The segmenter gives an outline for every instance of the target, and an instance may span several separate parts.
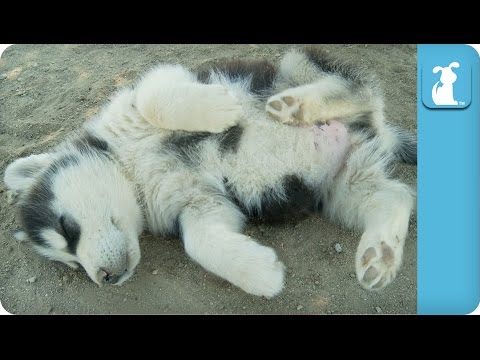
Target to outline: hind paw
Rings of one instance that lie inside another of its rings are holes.
[[[280,94],[270,97],[267,103],[266,108],[266,112],[275,120],[284,124],[298,125],[304,123],[304,113],[303,104],[298,98],[284,93],[280,93]]]
[[[387,238],[380,235],[375,236],[367,235],[363,235],[356,256],[356,268],[357,278],[362,286],[369,290],[378,290],[382,289],[394,280],[401,264],[403,252],[403,245],[398,238],[392,241],[387,241]]]

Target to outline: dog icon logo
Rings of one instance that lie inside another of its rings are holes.
[[[432,99],[435,105],[458,105],[458,101],[454,99],[453,89],[453,85],[457,79],[457,75],[453,72],[452,68],[459,68],[460,66],[459,62],[453,61],[450,65],[446,67],[436,66],[433,69],[433,73],[435,74],[441,71],[440,80],[435,83],[432,89]],[[441,84],[439,87],[439,82]]]

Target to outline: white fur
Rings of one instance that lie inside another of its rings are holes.
[[[239,233],[243,226],[244,216],[238,209],[222,199],[206,197],[185,208],[181,215],[182,230],[186,253],[205,268],[215,274],[222,277],[251,294],[269,297],[276,295],[283,289],[284,281],[284,266],[278,259],[273,249],[261,245],[249,237]]]
[[[53,260],[62,262],[73,268],[77,268],[76,262],[81,264],[93,281],[100,285],[102,284],[101,269],[106,269],[109,273],[122,275],[118,283],[119,284],[131,276],[140,259],[140,252],[138,238],[143,229],[143,222],[140,208],[137,204],[133,184],[125,178],[118,166],[112,162],[93,154],[82,154],[68,141],[59,146],[54,153],[30,156],[16,161],[6,168],[5,183],[20,193],[20,206],[28,196],[32,187],[49,166],[64,155],[76,156],[80,163],[58,169],[48,185],[56,198],[48,205],[55,214],[58,219],[66,212],[78,222],[82,231],[76,255],[68,253],[66,239],[53,228],[45,228],[40,234],[49,247],[33,245],[39,253]],[[24,231],[17,237],[24,240],[30,239]]]
[[[325,76],[313,68],[303,54],[293,52],[286,55],[281,66],[281,78],[277,83],[278,94],[268,100],[266,111],[278,121],[271,121],[257,100],[248,94],[246,82],[232,82],[218,74],[212,74],[209,85],[197,83],[195,76],[180,66],[162,65],[151,71],[133,88],[120,91],[97,117],[85,124],[86,130],[107,141],[116,157],[110,161],[82,155],[80,164],[60,170],[52,185],[56,199],[53,206],[59,214],[66,209],[81,223],[83,233],[77,251],[79,261],[93,280],[100,284],[103,276],[101,269],[106,265],[116,271],[120,271],[128,255],[128,270],[121,282],[128,278],[139,261],[138,236],[141,231],[141,216],[135,202],[135,195],[141,203],[148,230],[156,234],[172,232],[178,220],[187,254],[205,268],[251,294],[272,297],[280,292],[284,285],[284,267],[273,250],[242,234],[245,217],[229,199],[232,191],[248,211],[260,208],[262,197],[270,189],[273,197],[284,198],[285,192],[280,181],[288,174],[299,174],[309,187],[324,191],[325,212],[331,218],[363,232],[355,260],[357,276],[361,284],[368,289],[380,289],[393,280],[401,263],[409,216],[413,205],[413,193],[407,186],[387,177],[385,166],[397,141],[393,130],[384,124],[382,99],[369,89],[354,94],[339,76]],[[210,138],[202,142],[192,156],[199,161],[195,167],[184,165],[178,155],[161,146],[177,130],[220,132],[240,122],[244,130],[238,149],[234,152],[220,153],[215,142]],[[379,136],[377,143],[368,142],[360,135],[345,136],[346,124],[364,111],[372,111]],[[29,181],[12,170],[21,159],[12,165],[6,184],[12,188],[24,188]],[[319,119],[323,121],[337,119],[323,136],[311,124]],[[56,149],[59,154],[76,152],[68,143]],[[293,121],[291,116],[301,108],[303,116]],[[281,87],[294,82],[296,87],[289,89]],[[294,122],[298,127],[284,126]],[[118,224],[111,223],[112,215]]]
[[[10,191],[19,192],[29,188],[34,182],[36,178],[36,175],[48,166],[52,162],[53,158],[51,154],[45,153],[46,154],[32,155],[19,159],[6,168],[4,177],[4,181]]]
[[[383,101],[375,86],[356,88],[354,94],[349,88],[347,81],[337,75],[319,74],[302,54],[294,51],[286,55],[281,65],[281,70],[288,82],[298,81],[299,86],[287,89],[272,97],[267,101],[266,110],[274,119],[282,123],[302,126],[332,119],[338,119],[346,124],[356,119],[356,115],[368,112],[372,113],[373,125],[379,136],[375,142],[365,142],[362,136],[351,135],[352,148],[345,165],[331,184],[332,188],[324,205],[324,212],[333,219],[339,221],[348,227],[364,231],[357,251],[355,264],[358,279],[365,288],[372,290],[383,288],[393,280],[402,262],[403,248],[414,199],[413,191],[406,185],[388,178],[385,170],[387,163],[392,161],[393,151],[397,145],[398,139],[393,128],[384,122]],[[375,249],[374,256],[364,256],[373,253],[371,249]],[[295,70],[295,62],[299,66]],[[307,81],[307,85],[300,84]]]
[[[23,242],[28,241],[29,239],[27,233],[23,231],[16,231],[14,235],[14,236],[18,241]]]
[[[195,83],[195,76],[179,65],[164,65],[157,67],[148,73],[140,82],[136,88],[135,95],[135,104],[143,118],[160,128],[172,130],[181,130],[188,127],[189,131],[206,131],[214,133],[218,133],[235,124],[241,112],[241,108],[235,97],[227,88],[217,84],[205,85]]]
[[[64,237],[59,234],[59,233],[52,229],[44,229],[41,234],[43,238],[45,238],[48,242],[50,247],[56,248],[59,249],[63,249],[67,247],[67,242]]]
[[[82,239],[79,243],[77,250],[78,259],[89,275],[97,284],[102,285],[98,269],[104,269],[108,272],[118,274],[128,270],[123,276],[127,278],[132,274],[140,259],[140,251],[138,243],[138,237],[143,230],[142,217],[132,185],[123,175],[115,164],[101,159],[95,156],[82,157],[83,164],[78,165],[89,170],[80,172],[73,166],[62,169],[60,174],[54,178],[52,188],[56,198],[52,205],[58,214],[62,214],[62,209],[69,209],[69,214],[79,222],[82,229]]]

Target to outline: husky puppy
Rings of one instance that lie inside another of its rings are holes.
[[[207,64],[194,73],[179,65],[158,65],[133,86],[117,93],[98,115],[85,123],[84,127],[50,152],[18,159],[7,167],[4,180],[8,188],[18,196],[19,215],[24,228],[16,238],[30,241],[40,254],[73,267],[80,264],[96,284],[121,284],[131,276],[140,259],[139,235],[145,228],[157,235],[176,234],[182,239],[187,254],[206,269],[253,295],[272,297],[280,293],[284,285],[284,266],[272,249],[241,233],[247,220],[284,221],[318,211],[348,227],[362,232],[355,260],[357,278],[362,286],[371,290],[382,289],[394,279],[401,264],[410,215],[414,204],[414,193],[408,186],[389,176],[389,167],[398,160],[416,165],[416,138],[384,122],[384,103],[375,79],[352,66],[335,60],[316,47],[287,52],[278,67],[266,61],[223,61]]]

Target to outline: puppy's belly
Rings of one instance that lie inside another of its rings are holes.
[[[347,129],[341,122],[334,120],[330,120],[328,124],[320,125],[316,125],[311,128],[313,135],[313,145],[317,153],[322,159],[324,161],[332,166],[332,171],[337,172],[335,168],[340,167],[340,165],[343,161],[351,145],[350,138],[348,134]]]

